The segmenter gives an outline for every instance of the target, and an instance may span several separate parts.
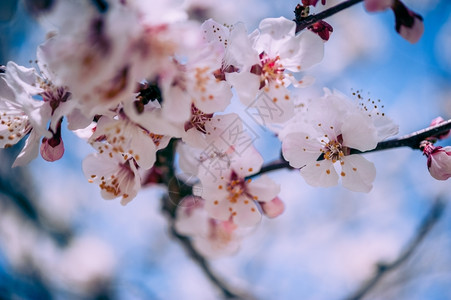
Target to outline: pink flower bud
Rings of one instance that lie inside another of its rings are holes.
[[[423,142],[423,154],[427,156],[427,163],[428,169],[432,177],[438,180],[447,180],[451,175],[451,146],[443,147],[440,146],[436,147],[430,143],[426,141],[427,142]]]
[[[44,160],[51,162],[58,160],[63,156],[64,152],[64,145],[62,140],[61,137],[57,137],[53,136],[55,137],[49,138],[51,139],[43,138],[40,150],[41,155]]]
[[[424,31],[423,17],[410,10],[399,0],[395,0],[392,8],[395,15],[396,27],[396,31],[405,39],[411,43],[416,43],[421,37]]]
[[[376,12],[383,11],[388,9],[394,4],[394,0],[365,0],[364,3],[365,9],[369,12]]]
[[[330,37],[330,35],[333,31],[333,27],[329,24],[326,22],[322,20],[319,21],[308,27],[308,29],[317,34],[325,41],[329,41],[328,40]]]
[[[270,218],[274,218],[280,215],[284,212],[285,206],[281,199],[277,197],[268,202],[260,202],[261,207],[265,215]]]
[[[440,124],[444,122],[445,120],[441,117],[440,116],[432,120],[430,126],[435,126]],[[441,134],[436,136],[439,139],[443,139],[447,138],[451,135],[451,131],[449,130]]]

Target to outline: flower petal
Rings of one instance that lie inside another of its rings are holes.
[[[324,160],[309,164],[301,169],[300,172],[303,177],[308,184],[312,186],[319,187],[329,187],[334,186],[338,184],[338,176],[333,164],[330,161]]]
[[[342,170],[341,175],[342,181],[342,185],[346,188],[353,191],[360,192],[369,192],[372,188],[372,182],[374,181],[376,174],[376,170],[374,164],[370,162],[360,155],[350,155],[343,158]]]

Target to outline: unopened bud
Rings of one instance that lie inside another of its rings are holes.
[[[261,207],[263,212],[266,216],[270,218],[274,218],[280,215],[284,212],[285,206],[281,199],[277,197],[268,202],[260,202]]]

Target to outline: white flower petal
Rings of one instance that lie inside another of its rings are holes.
[[[353,148],[361,151],[365,151],[373,149],[377,146],[378,138],[376,130],[372,124],[372,121],[370,117],[361,113],[357,114],[348,115],[341,128],[343,139],[343,145],[347,147]]]
[[[374,164],[370,162],[360,155],[350,155],[343,158],[342,170],[341,175],[342,181],[342,185],[346,188],[353,191],[360,192],[369,192],[372,188],[372,183],[376,176],[376,170]]]
[[[334,186],[338,184],[338,176],[336,171],[331,161],[324,160],[309,164],[300,170],[301,174],[307,183],[312,186],[319,187],[329,187]]]
[[[15,161],[12,166],[13,167],[26,165],[27,164],[38,156],[39,151],[40,139],[41,136],[34,130],[32,130],[26,142],[24,147],[17,157]]]
[[[231,214],[232,207],[229,201],[223,199],[217,198],[212,198],[212,200],[206,200],[205,203],[205,208],[209,215],[211,217],[219,220],[226,221],[230,218]]]
[[[282,142],[282,153],[284,158],[289,162],[292,167],[296,168],[300,168],[318,159],[322,152],[319,150],[323,148],[322,147],[321,143],[311,137],[313,136],[302,132],[294,132],[285,136]]]
[[[252,195],[254,200],[261,202],[265,202],[273,200],[280,192],[280,185],[275,183],[271,178],[263,174],[262,176],[254,180],[247,184],[247,191]]]
[[[249,227],[257,225],[261,220],[261,213],[255,201],[247,199],[244,198],[238,199],[237,203],[233,206],[233,210],[232,214],[233,218],[233,222],[240,227]]]

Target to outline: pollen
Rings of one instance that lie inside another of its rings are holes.
[[[341,175],[343,177],[347,174],[345,172],[341,172],[340,176]]]
[[[353,167],[355,168],[352,168],[353,171],[357,171],[357,168]]]
[[[328,169],[327,168],[326,172],[328,175],[332,172]]]
[[[253,168],[249,168],[248,171],[251,172],[253,171]]]
[[[223,187],[224,186],[220,185],[219,184],[218,189],[223,189]]]
[[[218,200],[215,200],[214,203],[214,205],[218,205],[219,204]]]

